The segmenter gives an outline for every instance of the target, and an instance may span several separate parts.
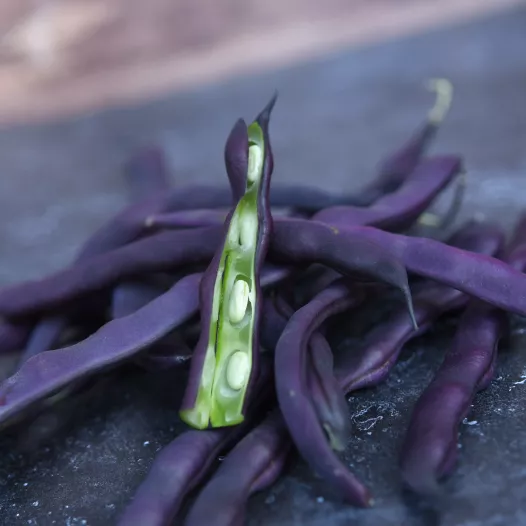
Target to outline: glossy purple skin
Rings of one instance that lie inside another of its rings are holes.
[[[201,229],[164,232],[97,256],[40,280],[30,281],[0,290],[0,305],[5,300],[6,314],[13,316],[23,312],[40,312],[109,286],[121,280],[138,274],[205,262],[210,259],[221,238],[221,230],[215,227]],[[0,312],[4,309],[0,306]]]
[[[225,166],[231,189],[234,203],[237,203],[245,193],[246,185],[246,178],[248,167],[248,150],[249,146],[247,126],[243,119],[238,119],[235,124],[230,133],[225,146],[224,154]]]
[[[491,369],[497,349],[498,343],[505,325],[505,314],[500,310],[477,301],[472,301],[462,317],[453,343],[433,380],[421,396],[414,408],[401,455],[401,467],[404,480],[413,491],[424,494],[438,494],[437,479],[449,473],[453,468],[456,461],[458,428],[462,420],[468,413],[476,392],[480,389],[487,371]]]
[[[369,233],[363,234],[364,229],[356,228],[342,230],[318,222],[293,219],[284,219],[275,222],[274,234],[271,240],[271,248],[270,255],[278,261],[297,264],[306,263],[321,263],[355,279],[369,281],[373,280],[381,283],[390,285],[402,292],[410,316],[412,317],[412,302],[406,269],[402,261],[397,257],[386,243],[379,243],[371,241]]]
[[[357,249],[363,241],[379,246],[403,263],[409,272],[457,289],[471,296],[513,313],[526,316],[526,276],[509,265],[493,257],[474,253],[460,249],[432,239],[418,238],[390,233],[371,227],[342,228],[336,232],[330,226],[319,223],[294,219],[275,221],[270,254],[276,261],[284,260],[290,263],[311,262],[323,263],[343,271],[345,262],[354,255],[349,251],[355,250],[354,256],[358,257],[364,252]],[[367,260],[361,259],[362,265]]]
[[[318,475],[325,479],[328,485],[339,493],[345,500],[360,506],[370,506],[371,498],[369,492],[350,472],[334,453],[329,445],[309,397],[306,374],[306,346],[313,332],[330,316],[356,304],[356,295],[340,282],[332,285],[295,313],[289,321],[278,342],[275,352],[275,372],[276,390],[280,409],[294,443],[304,459]]]
[[[201,381],[201,377],[209,342],[212,319],[212,311],[217,275],[228,230],[234,210],[234,208],[226,220],[223,239],[203,277],[200,288],[201,334],[192,356],[189,375],[183,399],[181,405],[181,411],[193,409],[195,405]],[[254,280],[255,296],[260,299],[263,295],[260,280],[261,272],[268,248],[272,227],[272,218],[270,210],[269,197],[270,183],[274,165],[271,145],[268,131],[270,116],[276,100],[276,94],[259,115],[256,120],[263,133],[264,145],[264,156],[260,186],[258,194],[257,212],[258,216],[258,230],[255,253]],[[262,301],[256,301],[252,311],[253,321],[253,343],[251,351],[252,356],[250,376],[247,392],[251,390],[254,382],[258,375],[259,353],[259,329]],[[248,149],[244,166],[245,174],[248,169]]]
[[[383,381],[389,374],[405,344],[410,340],[426,332],[440,316],[446,312],[462,307],[469,301],[469,297],[456,289],[431,282],[427,284],[413,296],[415,315],[420,329],[416,332],[404,312],[400,310],[394,312],[387,322],[376,327],[366,336],[362,346],[351,353],[338,355],[335,371],[338,381],[346,393],[375,385]],[[449,245],[480,254],[495,255],[504,247],[504,233],[498,228],[490,224],[468,222],[453,235],[449,241]]]
[[[243,524],[246,506],[250,495],[256,491],[263,489],[279,471],[272,467],[275,459],[281,460],[284,450],[288,451],[290,444],[286,428],[279,412],[275,411],[244,437],[228,454],[218,469],[196,499],[184,522],[185,526],[229,526],[233,524]]]
[[[293,219],[275,220],[270,243],[269,256],[274,262],[292,264],[322,263],[344,273],[392,284],[401,288],[409,301],[404,265],[410,272],[452,287],[508,311],[526,316],[526,276],[496,258],[471,253],[431,239],[416,238],[387,232],[371,227],[357,227],[339,228],[312,221]],[[222,238],[222,231],[217,226],[200,229],[163,232],[94,258],[90,262],[62,271],[42,280],[31,281],[0,290],[0,314],[13,317],[44,310],[93,291],[106,287],[119,280],[143,272],[153,271],[209,261]]]
[[[169,176],[162,151],[153,147],[141,149],[124,164],[124,175],[131,198],[135,200],[144,198],[144,196],[167,191],[170,186]],[[37,323],[30,337],[19,361],[18,367],[32,356],[51,349],[56,345],[61,334],[67,326],[70,320],[68,314],[61,312],[49,317],[45,317]],[[106,250],[118,247],[121,243],[118,231],[112,233],[115,239],[111,239],[112,232],[107,232],[105,239],[106,245],[99,246],[96,241],[90,240],[80,251],[75,263],[86,260]]]
[[[416,167],[414,171],[401,185],[397,190],[380,198],[369,207],[347,207],[343,206],[333,207],[322,210],[313,216],[311,219],[329,224],[337,223],[341,225],[357,226],[366,225],[393,231],[408,229],[429,206],[437,196],[462,170],[462,162],[458,156],[436,156],[423,159]]]
[[[0,387],[0,422],[4,422],[30,406],[71,383],[131,358],[191,318],[198,310],[198,290],[201,274],[193,274],[183,278],[167,292],[133,314],[126,317],[111,321],[87,339],[72,346],[42,353],[30,359],[12,376],[3,382]]]
[[[328,435],[333,450],[341,451],[345,448],[351,429],[347,403],[341,388],[336,379],[333,372],[333,358],[331,349],[325,337],[320,332],[316,332],[311,335],[308,345],[308,353],[306,365],[306,377],[310,400],[314,407],[320,423]],[[294,311],[282,301],[281,306],[286,307],[279,312],[271,299],[266,298],[263,306],[262,343],[269,349],[275,349],[277,343],[287,324],[287,320],[292,316]]]
[[[312,335],[309,344],[309,350],[307,372],[307,381],[319,420],[322,424],[328,436],[332,449],[339,451],[344,451],[351,432],[351,425],[347,402],[341,387],[334,374],[333,359],[332,351],[325,337],[318,332]]]
[[[164,526],[171,523],[180,510],[183,501],[190,492],[200,484],[210,471],[219,454],[225,451],[230,445],[238,442],[250,429],[268,404],[273,385],[271,364],[268,360],[262,360],[260,374],[250,404],[250,414],[248,419],[240,425],[220,429],[190,430],[180,435],[160,452],[155,459],[147,477],[143,481],[134,497],[121,516],[118,526]],[[259,481],[255,481],[256,488]]]
[[[165,526],[171,523],[178,512],[186,495],[194,489],[204,475],[208,472],[218,455],[231,440],[233,429],[224,428],[217,430],[203,430],[199,431],[191,430],[180,435],[157,455],[147,477],[142,482],[132,500],[118,520],[118,526]]]
[[[429,147],[438,130],[438,124],[427,119],[424,124],[419,127],[403,146],[382,161],[379,167],[379,181],[384,182],[384,185],[389,188],[388,183],[393,190],[404,181],[407,176],[415,169],[421,158]]]

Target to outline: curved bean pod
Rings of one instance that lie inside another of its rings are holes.
[[[167,292],[133,314],[126,317],[111,321],[87,339],[70,347],[44,352],[30,359],[22,365],[18,372],[3,382],[0,388],[0,422],[4,422],[11,417],[18,415],[21,411],[75,381],[130,358],[157,341],[178,326],[190,319],[198,311],[198,288],[201,274],[194,274],[181,279]]]
[[[169,176],[162,152],[156,148],[151,147],[141,149],[124,164],[124,174],[131,197],[136,200],[152,194],[165,192],[170,186]],[[58,338],[70,321],[70,316],[64,312],[49,317],[45,317],[37,323],[17,365],[18,367],[32,356],[53,348],[57,343]],[[108,249],[119,247],[122,241],[118,230],[111,232],[105,232],[105,244],[99,245],[97,241],[100,237],[91,238],[80,251],[75,262],[83,261]]]
[[[118,526],[165,526],[171,523],[178,512],[186,495],[193,490],[200,481],[204,473],[208,472],[218,455],[232,440],[236,428],[224,428],[211,430],[192,430],[184,432],[162,450],[156,457],[147,477],[142,482],[132,500],[118,520]]]
[[[429,112],[425,121],[407,142],[404,146],[385,159],[380,166],[380,180],[390,184],[391,188],[395,188],[403,182],[406,176],[414,170],[421,157],[429,146],[432,140],[436,134],[440,125],[449,111],[453,93],[453,88],[450,82],[446,79],[431,79],[428,83],[428,88],[436,92],[436,100],[434,105]]]
[[[468,412],[476,393],[489,385],[493,376],[498,348],[498,344],[506,325],[506,317],[502,311],[481,302],[472,301],[461,319],[452,347],[448,351],[441,366],[430,384],[419,399],[414,409],[401,454],[401,467],[404,480],[414,491],[425,494],[433,494],[438,492],[438,479],[449,474],[456,464],[458,427]],[[526,249],[520,222],[508,248],[506,258],[512,267],[522,271],[526,268]],[[426,418],[429,413],[433,414],[431,421]]]
[[[404,480],[414,491],[424,494],[438,494],[437,479],[449,473],[456,462],[458,428],[462,420],[469,411],[473,399],[487,372],[491,368],[505,321],[505,314],[498,309],[473,300],[462,317],[453,343],[433,380],[420,397],[413,411],[401,456],[401,467]]]
[[[357,258],[365,252],[357,250],[363,240],[380,246],[404,264],[408,271],[415,274],[457,289],[471,296],[513,313],[526,316],[526,276],[513,268],[508,264],[493,257],[473,253],[430,239],[416,238],[387,232],[371,227],[337,228],[312,221],[293,219],[284,219],[275,222],[270,254],[276,261],[301,262],[320,262],[340,270],[345,268],[344,263],[353,257],[349,252],[355,247]]]
[[[262,365],[250,405],[251,411],[248,419],[238,426],[219,429],[197,430],[186,431],[165,447],[155,459],[147,477],[141,484],[131,502],[125,509],[118,522],[118,526],[167,526],[179,512],[184,499],[191,491],[199,485],[210,471],[219,454],[244,436],[259,416],[259,412],[266,409],[273,386],[271,365],[267,360],[262,360]]]
[[[336,378],[346,393],[360,389],[376,385],[385,379],[394,365],[405,344],[410,340],[426,332],[439,317],[446,312],[466,305],[470,298],[458,290],[431,282],[425,284],[413,297],[415,313],[420,330],[415,331],[404,312],[395,311],[387,322],[373,329],[365,338],[363,345],[353,353],[337,355],[335,371]],[[485,223],[468,222],[451,237],[449,245],[479,254],[495,255],[504,247],[505,235],[498,227]]]
[[[436,156],[422,160],[416,167],[414,171],[400,186],[397,190],[380,198],[368,207],[347,207],[343,206],[327,208],[314,215],[311,219],[330,224],[336,223],[340,225],[357,226],[365,225],[394,231],[409,228],[429,206],[437,196],[462,170],[461,158],[457,156]]]
[[[21,313],[36,313],[52,308],[106,287],[126,278],[139,274],[206,262],[210,260],[221,239],[221,229],[214,227],[199,229],[164,232],[94,257],[40,280],[29,281],[21,284],[4,288],[0,292],[0,313],[6,310],[5,315],[15,316]]]
[[[346,468],[330,448],[309,398],[306,382],[306,346],[311,335],[327,317],[356,303],[356,296],[341,283],[336,283],[321,293],[309,303],[296,312],[291,318],[279,340],[275,352],[275,379],[279,406],[288,429],[296,446],[307,463],[347,500],[361,506],[369,506],[372,501],[368,491]]]
[[[337,451],[344,451],[350,433],[350,422],[347,403],[341,388],[334,375],[333,368],[333,356],[329,344],[323,335],[315,331],[310,337],[306,362],[306,379],[310,400],[316,412],[319,422],[327,434],[332,448]],[[264,305],[264,313],[262,327],[262,340],[267,348],[274,349],[280,337],[287,325],[288,320],[295,312],[281,300],[280,312],[268,297]]]
[[[283,459],[283,450],[289,450],[290,442],[283,421],[279,412],[275,411],[253,430],[246,435],[227,455],[216,472],[198,496],[184,522],[185,526],[229,526],[233,524],[242,524],[248,499],[251,494],[261,489],[273,479],[279,471],[273,464],[275,459]]]

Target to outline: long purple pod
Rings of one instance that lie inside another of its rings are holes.
[[[458,428],[462,420],[468,413],[476,392],[480,389],[481,381],[492,364],[505,323],[506,318],[501,310],[475,300],[470,305],[462,317],[453,343],[433,380],[420,397],[413,411],[401,455],[401,465],[404,481],[415,491],[422,494],[438,494],[437,479],[450,473],[456,461]]]
[[[199,229],[164,232],[97,256],[40,280],[36,280],[5,288],[0,293],[0,311],[9,316],[16,316],[22,313],[37,313],[65,303],[111,285],[126,278],[135,276],[139,274],[206,262],[210,260],[221,238],[221,229],[214,227]]]
[[[126,317],[111,321],[90,337],[72,346],[42,353],[28,360],[16,373],[1,384],[0,391],[0,422],[4,422],[11,417],[18,415],[28,407],[75,381],[93,374],[132,357],[157,341],[192,317],[198,311],[198,290],[201,274],[193,274],[182,278],[167,292],[133,314]]]
[[[424,239],[390,233],[371,227],[356,227],[340,228],[313,221],[294,219],[275,220],[269,255],[275,262],[291,264],[321,263],[347,274],[352,272],[385,282],[396,280],[407,296],[409,289],[403,282],[404,265],[411,272],[458,289],[470,295],[516,314],[526,315],[526,276],[496,258],[471,253],[431,239]],[[120,279],[140,273],[208,261],[220,242],[223,230],[215,226],[201,229],[163,232],[100,256],[88,263],[60,272],[42,280],[32,281],[5,288],[0,293],[0,314],[13,317],[43,310],[112,284]]]
[[[465,306],[469,300],[468,296],[453,288],[431,282],[423,284],[421,289],[413,296],[415,315],[420,329],[416,332],[404,312],[399,310],[394,312],[387,322],[375,327],[365,338],[360,348],[350,353],[338,355],[335,370],[336,378],[346,393],[367,387],[376,385],[385,379],[396,362],[401,351],[408,341],[426,332],[443,313]],[[501,229],[491,224],[486,223],[468,222],[455,233],[448,241],[449,245],[475,253],[489,256],[498,254],[504,245],[505,237]]]
[[[163,232],[93,258],[40,280],[31,281],[5,288],[0,293],[0,313],[9,316],[25,315],[48,309],[110,285],[118,281],[142,272],[154,271],[207,261],[211,257],[223,236],[222,229],[214,227],[200,229]],[[274,235],[270,238],[272,251],[285,263],[317,262],[326,264],[341,272],[376,280],[394,286],[403,292],[410,314],[412,309],[409,286],[405,267],[382,242],[376,243],[370,239],[378,230],[355,229],[342,231],[321,223],[302,220],[277,220]],[[213,289],[214,280],[205,279],[201,288]],[[210,266],[211,270],[217,265],[221,254],[217,250],[215,262]],[[269,238],[267,232],[261,239]]]
[[[342,230],[320,222],[290,219],[284,219],[276,223],[271,245],[271,255],[279,261],[297,264],[302,263],[321,263],[359,280],[373,280],[390,285],[402,292],[410,318],[416,327],[410,289],[406,269],[404,265],[391,248],[371,240],[371,236],[367,230],[360,228]]]
[[[438,130],[441,123],[449,110],[452,98],[452,85],[445,79],[432,79],[429,83],[429,88],[435,91],[437,95],[435,105],[428,114],[427,118],[422,125],[418,128],[404,145],[381,162],[379,169],[380,174],[379,181],[386,185],[390,183],[392,187],[395,187],[403,182],[408,174],[412,172],[425,152],[429,147]]]
[[[397,190],[382,197],[369,207],[347,207],[343,206],[333,207],[322,210],[313,216],[313,220],[331,224],[335,222],[352,226],[372,226],[393,231],[408,229],[428,207],[437,196],[462,170],[462,163],[459,156],[449,156],[437,156],[424,159],[417,165],[414,171],[401,185]]]
[[[275,458],[280,456],[283,448],[288,448],[290,443],[284,422],[278,411],[274,412],[243,438],[228,454],[210,480],[200,492],[184,522],[185,526],[230,526],[234,524],[243,524],[246,506],[249,496],[257,489],[261,487],[261,476],[265,474]]]
[[[495,258],[460,249],[432,239],[417,238],[387,232],[371,227],[340,228],[311,221],[292,219],[275,221],[274,233],[269,254],[276,261],[287,261],[291,263],[319,262],[343,271],[349,259],[358,258],[365,252],[358,249],[361,243],[379,246],[403,263],[409,272],[455,288],[471,296],[513,313],[526,316],[526,276],[513,268],[508,264]],[[365,266],[367,259],[363,258],[360,263]],[[0,300],[0,309],[4,306]]]
[[[275,352],[275,373],[276,389],[279,405],[288,429],[296,446],[304,459],[318,475],[325,479],[328,484],[340,493],[344,499],[360,506],[370,506],[371,500],[369,492],[350,472],[338,458],[329,445],[309,397],[306,374],[306,347],[312,333],[331,315],[346,309],[356,303],[358,296],[340,282],[333,284],[292,316],[278,342]]]
[[[233,203],[237,203],[245,193],[248,162],[248,155],[249,145],[247,125],[243,119],[238,119],[228,136],[224,151],[224,157],[226,170],[232,193]]]
[[[133,499],[119,518],[118,526],[166,526],[172,523],[173,519],[178,512],[185,497],[195,486],[195,482],[200,480],[199,474],[208,471],[213,462],[230,441],[235,428],[224,428],[209,430],[192,430],[184,432],[162,450],[156,457],[148,475],[141,484]]]
[[[170,191],[172,185],[164,153],[160,148],[152,147],[142,148],[129,159],[124,165],[123,174],[130,198],[133,203]],[[115,318],[127,315],[142,307],[162,292],[157,290],[156,286],[146,282],[137,280],[132,280],[127,282],[119,283],[115,288],[112,294],[112,317]]]
[[[237,426],[218,429],[196,430],[186,431],[166,446],[154,460],[147,476],[142,482],[132,500],[119,519],[118,526],[165,526],[171,523],[180,510],[184,499],[200,484],[211,469],[219,454],[244,436],[259,417],[259,413],[267,405],[272,388],[272,369],[269,361],[262,360],[261,374],[257,382],[253,397],[250,401],[251,410],[248,420]]]
[[[307,382],[316,411],[330,442],[332,449],[339,451],[344,451],[351,432],[351,426],[347,403],[342,389],[334,373],[333,356],[330,346],[325,337],[319,333],[313,333],[309,343],[307,374]]]
[[[329,344],[322,334],[315,332],[311,337],[308,346],[308,353],[306,367],[307,386],[310,398],[316,412],[318,419],[328,436],[333,449],[339,451],[344,449],[350,434],[350,423],[347,404],[343,393],[333,373],[333,357]],[[275,349],[277,343],[287,324],[288,320],[293,314],[293,310],[283,301],[279,302],[281,308],[279,312],[271,298],[265,298],[262,321],[261,338],[263,345],[269,349]]]
[[[347,403],[343,392],[334,374],[334,360],[331,348],[322,332],[318,331],[312,333],[309,339],[306,366],[307,387],[310,394],[310,399],[316,412],[319,421],[326,433],[332,448],[336,451],[344,451],[349,437],[351,429]],[[294,309],[278,294],[275,299],[276,309],[283,318],[281,325],[276,319],[273,327],[268,328],[279,332],[278,341],[287,323],[294,313]],[[364,299],[364,295],[359,291],[353,301],[356,307]],[[327,288],[331,285],[327,284]]]
[[[269,203],[269,192],[274,163],[269,135],[269,122],[277,94],[270,101],[247,130],[248,136],[245,146],[249,146],[237,172],[245,171],[246,190],[226,221],[224,238],[211,263],[204,274],[200,289],[201,335],[192,356],[189,377],[180,411],[181,418],[190,425],[200,428],[208,426],[234,425],[243,420],[247,395],[258,375],[260,322],[262,302],[262,291],[260,277],[267,251],[273,223]],[[243,363],[239,384],[237,379],[231,382],[230,370],[237,377],[236,358]]]
[[[170,186],[169,174],[167,169],[162,151],[153,147],[141,149],[126,162],[123,170],[125,179],[131,196],[134,200],[143,199],[145,195],[159,194],[168,190]],[[37,323],[30,337],[18,363],[18,367],[32,356],[53,348],[57,343],[58,338],[69,322],[69,314],[62,312],[51,316],[45,317]],[[85,245],[77,256],[76,262],[85,260],[92,256],[104,251],[104,247],[97,246],[98,243],[88,242],[89,249]],[[120,246],[120,240],[117,232],[115,243],[110,243],[106,246],[111,249]]]

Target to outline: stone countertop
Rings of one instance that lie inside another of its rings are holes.
[[[432,99],[422,86],[426,77],[447,76],[457,88],[453,108],[439,135],[434,151],[463,153],[468,171],[468,193],[460,220],[480,213],[509,227],[526,204],[526,30],[526,10],[520,9],[481,21],[358,50],[342,51],[313,62],[266,75],[241,78],[134,106],[116,108],[46,125],[11,127],[0,130],[0,154],[5,167],[0,179],[0,284],[42,275],[67,263],[86,236],[126,202],[119,167],[136,146],[155,141],[166,147],[177,182],[224,180],[221,152],[228,128],[239,115],[251,119],[276,87],[281,93],[271,128],[276,159],[274,181],[303,181],[340,191],[356,187],[373,174],[378,157],[398,145],[421,121]],[[376,507],[361,511],[327,499],[320,484],[304,465],[295,463],[279,483],[250,501],[249,525],[340,525],[403,526],[424,525],[458,526],[526,524],[526,383],[526,338],[519,330],[503,344],[496,380],[478,397],[466,424],[462,426],[459,468],[447,483],[452,505],[439,516],[401,490],[396,457],[412,405],[430,377],[451,337],[452,319],[409,345],[401,363],[383,386],[351,396],[349,407],[356,428],[346,453],[349,464],[375,492]],[[106,375],[79,399],[64,402],[19,433],[7,432],[0,442],[0,513],[2,525],[111,525],[145,474],[157,450],[183,429],[176,415],[183,377],[180,373],[146,374],[131,368]],[[51,428],[55,430],[52,440],[44,438]],[[446,207],[450,192],[438,203]]]

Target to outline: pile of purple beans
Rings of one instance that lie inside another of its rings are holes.
[[[263,158],[250,159],[252,127],[238,119],[225,144],[225,163],[229,185],[173,187],[161,150],[147,148],[135,153],[123,170],[133,202],[91,236],[69,267],[43,279],[13,285],[0,290],[0,351],[21,350],[15,372],[0,385],[0,424],[4,427],[36,415],[57,393],[74,397],[88,378],[130,361],[149,370],[187,367],[189,376],[180,415],[190,414],[202,401],[200,389],[212,368],[204,362],[222,359],[209,345],[221,332],[215,309],[227,310],[227,297],[217,294],[222,257],[235,220],[242,240],[244,227],[254,233],[249,345],[245,352],[245,379],[240,421],[218,425],[218,415],[179,435],[159,453],[147,476],[118,520],[121,526],[148,525],[222,526],[244,524],[248,497],[270,486],[280,477],[295,450],[336,495],[355,506],[372,506],[373,496],[340,457],[353,431],[345,395],[384,382],[407,342],[429,330],[445,313],[459,312],[457,332],[437,372],[415,405],[400,456],[401,475],[408,488],[427,497],[441,492],[440,480],[455,468],[459,425],[468,412],[477,392],[487,387],[493,378],[499,340],[506,331],[509,313],[526,316],[526,215],[508,241],[498,225],[474,220],[463,224],[445,241],[409,234],[444,190],[460,183],[465,170],[458,155],[426,155],[446,108],[434,108],[422,125],[398,151],[382,159],[376,178],[356,194],[332,194],[315,187],[270,185],[273,163],[269,126],[275,96],[254,121],[261,133]],[[401,306],[366,334],[356,352],[333,356],[326,332],[332,316],[344,313],[349,321],[366,300],[380,304],[398,299]],[[252,183],[260,185],[250,226],[243,224],[236,211]],[[236,302],[229,312],[237,320],[237,310],[248,308],[241,289],[241,308]],[[261,179],[254,183],[250,174],[259,161]],[[98,324],[85,324],[98,312]],[[436,220],[449,222],[451,212]],[[231,343],[217,340],[217,349]]]

